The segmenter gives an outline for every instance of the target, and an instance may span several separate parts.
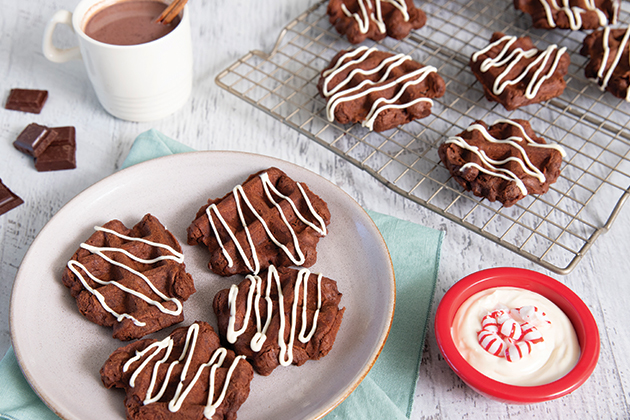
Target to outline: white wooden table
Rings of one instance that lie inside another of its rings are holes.
[[[12,284],[22,259],[37,233],[63,205],[87,187],[118,170],[137,135],[152,127],[198,150],[238,150],[269,155],[301,165],[336,183],[366,208],[445,231],[439,275],[432,312],[448,288],[465,275],[481,269],[499,266],[522,267],[544,272],[540,267],[394,193],[364,172],[215,85],[215,75],[252,49],[270,51],[281,27],[314,3],[310,0],[249,1],[245,0],[194,0],[190,1],[195,57],[195,87],[191,98],[184,108],[172,116],[154,123],[130,123],[113,118],[99,106],[80,61],[57,65],[47,61],[40,50],[44,25],[55,11],[62,8],[73,10],[76,0],[26,1],[1,0],[0,21],[0,96],[5,100],[11,87],[48,89],[50,96],[42,114],[36,115],[0,109],[0,179],[26,201],[23,205],[0,217],[0,356],[10,347],[9,306]],[[591,379],[573,394],[548,403],[519,406],[493,402],[473,392],[452,372],[439,353],[432,328],[428,330],[412,419],[511,418],[630,418],[630,324],[626,319],[630,291],[628,256],[630,252],[630,209],[626,205],[610,232],[600,238],[573,272],[565,276],[551,275],[575,291],[592,311],[600,330],[602,355]],[[77,170],[37,173],[31,159],[14,149],[12,143],[21,130],[31,122],[52,126],[74,125],[77,130]],[[60,30],[56,36],[58,45],[73,45],[70,30]]]

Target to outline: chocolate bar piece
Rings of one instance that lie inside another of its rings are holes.
[[[48,97],[48,91],[44,90],[22,89],[11,89],[9,96],[5,105],[6,109],[26,112],[38,114],[40,113]]]
[[[23,204],[23,200],[5,186],[0,178],[0,215],[1,215],[18,206]]]
[[[76,152],[75,127],[71,126],[61,127],[51,128],[51,132],[56,133],[56,139],[46,148],[44,152],[35,159],[35,168],[40,172],[48,171],[72,169],[76,168]]]
[[[51,143],[57,138],[58,134],[47,127],[34,123],[30,123],[19,135],[13,144],[16,149],[32,157],[37,157],[42,154]]]

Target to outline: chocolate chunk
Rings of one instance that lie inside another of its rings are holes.
[[[5,106],[6,109],[26,112],[38,114],[40,113],[48,97],[48,91],[44,90],[20,89],[11,89],[10,93]]]
[[[76,168],[76,152],[75,127],[70,126],[66,127],[58,127],[50,129],[56,134],[56,139],[46,148],[44,152],[35,159],[35,167],[39,172],[48,171],[72,169]]]
[[[57,138],[58,134],[49,128],[35,123],[30,123],[19,135],[13,144],[16,149],[32,157],[37,157],[42,154],[47,147]]]
[[[23,200],[5,186],[0,178],[0,215],[1,215],[22,204],[23,204]]]

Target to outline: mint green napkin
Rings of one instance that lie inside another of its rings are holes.
[[[437,276],[443,232],[438,231],[375,212],[368,212],[382,234],[390,252],[395,272],[397,293],[396,310],[388,339],[380,356],[368,375],[348,398],[328,415],[325,419],[395,419],[406,420],[411,413],[426,329]],[[12,350],[11,348],[0,363],[0,417],[12,420],[45,420],[58,418],[34,395],[21,373]],[[194,150],[153,129],[138,136],[122,166],[124,168],[153,158]]]
[[[134,142],[121,168],[122,169],[135,164],[159,157],[178,153],[191,152],[195,150],[168,137],[156,129],[152,129],[139,135]]]
[[[22,374],[15,356],[13,349],[11,347],[0,362],[0,418],[10,420],[60,420],[39,398],[32,390]]]

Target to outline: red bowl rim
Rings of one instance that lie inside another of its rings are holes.
[[[565,285],[546,275],[526,269],[505,267],[482,270],[466,276],[449,289],[438,306],[435,319],[435,334],[440,351],[450,366],[461,379],[478,392],[489,397],[507,402],[524,403],[532,403],[541,402],[561,397],[572,392],[583,384],[592,373],[598,361],[600,350],[599,332],[595,321],[589,309],[579,297]],[[487,377],[472,367],[461,355],[452,339],[451,325],[457,311],[463,302],[476,293],[486,289],[503,286],[523,288],[541,294],[553,302],[568,316],[574,327],[581,349],[581,354],[575,367],[562,378],[547,384],[535,386],[519,386],[506,384]]]

